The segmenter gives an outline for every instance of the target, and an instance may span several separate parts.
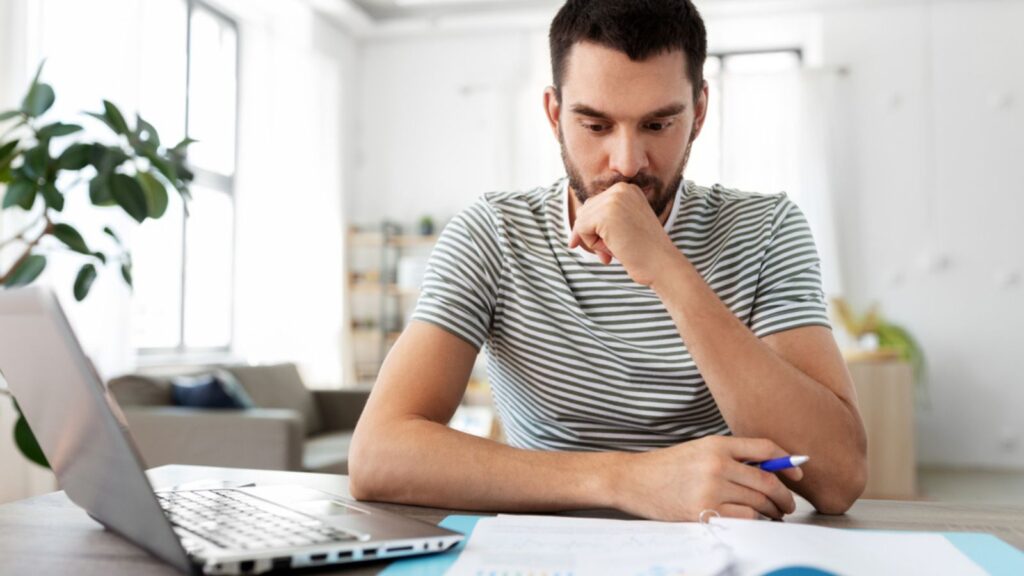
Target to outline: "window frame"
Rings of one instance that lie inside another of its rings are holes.
[[[188,138],[191,112],[192,67],[193,59],[193,16],[197,9],[204,11],[220,23],[233,30],[235,37],[235,53],[234,70],[235,80],[233,154],[233,170],[229,175],[186,163],[195,176],[192,183],[213,191],[225,194],[231,203],[232,236],[229,293],[234,294],[236,279],[237,220],[237,208],[235,186],[238,169],[239,127],[241,92],[241,64],[242,38],[237,20],[203,0],[184,0],[186,7],[186,60],[184,132]],[[230,356],[234,347],[235,327],[235,310],[233,297],[228,308],[228,340],[224,346],[202,347],[186,345],[188,266],[188,216],[181,219],[181,269],[178,300],[178,342],[176,346],[162,347],[133,347],[137,358],[142,364],[160,364],[176,360],[195,360],[199,361]]]

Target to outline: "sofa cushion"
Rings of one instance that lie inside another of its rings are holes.
[[[108,385],[108,389],[121,407],[133,406],[167,406],[173,404],[172,387],[169,379],[165,378],[136,375],[125,375],[111,380]]]
[[[214,372],[192,376],[182,376],[172,379],[172,395],[175,405],[185,407],[215,409],[245,409],[254,408],[255,404],[233,375],[224,370],[218,370]]]
[[[285,364],[254,366],[231,366],[226,369],[235,376],[256,406],[263,408],[291,409],[302,415],[307,437],[322,430],[322,424],[310,390],[306,388],[296,366],[290,363]]]
[[[305,471],[312,472],[336,474],[348,474],[348,455],[353,433],[349,432],[334,432],[315,436],[306,440],[304,448],[303,461],[303,467]]]

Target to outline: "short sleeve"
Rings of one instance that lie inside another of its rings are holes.
[[[804,326],[817,325],[831,328],[822,286],[820,262],[812,234],[806,218],[796,204],[783,196],[773,211],[770,238],[762,265],[750,321],[751,330],[759,337]]]
[[[444,229],[430,256],[420,294],[412,319],[433,324],[465,340],[478,349],[487,341],[496,304],[502,262],[499,248],[497,218],[487,201],[482,199],[455,217]]]

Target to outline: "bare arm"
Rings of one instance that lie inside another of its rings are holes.
[[[760,338],[736,318],[664,232],[640,189],[620,182],[589,201],[578,212],[570,246],[583,245],[607,261],[617,256],[634,280],[653,289],[665,305],[727,423],[737,436],[770,439],[791,453],[811,455],[804,480],[791,486],[823,513],[844,513],[862,493],[866,480],[866,436],[857,407],[851,379],[830,331],[822,327],[803,327]]]
[[[741,463],[747,460],[762,460],[783,455],[781,448],[768,440],[710,437],[647,453],[609,453],[545,452],[521,450],[453,430],[446,426],[462,396],[477,352],[472,345],[427,322],[412,322],[392,349],[357,427],[350,454],[350,491],[358,499],[488,511],[548,511],[587,508],[617,508],[639,516],[664,520],[696,520],[702,510],[713,509],[726,516],[753,518],[762,515],[777,518],[796,509],[791,495],[777,476]],[[802,477],[798,469],[786,472],[792,481]]]
[[[538,511],[612,506],[605,496],[612,492],[606,472],[617,455],[610,453],[559,453],[521,450],[451,429],[446,426],[462,398],[477,352],[471,344],[433,325],[415,321],[409,325],[388,356],[355,432],[350,458],[351,490],[355,498],[464,509]]]
[[[866,482],[866,436],[858,410],[851,378],[830,331],[822,326],[803,327],[778,333],[759,339],[726,307],[685,258],[681,255],[652,286],[665,303],[730,428],[738,436],[770,438],[791,453],[812,455],[811,461],[804,465],[805,479],[791,487],[812,502],[820,512],[844,513],[860,495]]]

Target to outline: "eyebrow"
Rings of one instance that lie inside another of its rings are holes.
[[[645,115],[642,119],[665,118],[677,115],[683,112],[686,108],[685,104],[679,103],[674,103],[660,108]],[[593,108],[585,104],[578,103],[573,105],[569,108],[573,113],[604,120],[611,120],[610,115],[606,113]]]

